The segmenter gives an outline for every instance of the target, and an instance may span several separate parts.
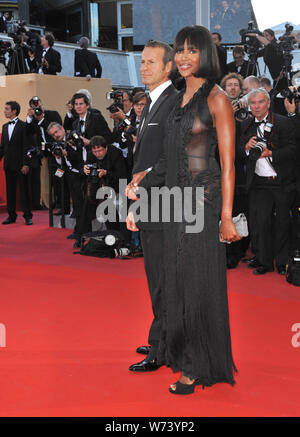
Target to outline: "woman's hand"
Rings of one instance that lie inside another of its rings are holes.
[[[223,241],[234,242],[242,239],[240,238],[243,238],[239,235],[233,222],[232,219],[226,218],[221,221],[220,230],[220,234],[222,242]]]

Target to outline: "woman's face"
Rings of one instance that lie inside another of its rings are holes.
[[[185,41],[183,50],[178,50],[176,51],[174,60],[177,67],[182,77],[186,78],[192,76],[197,72],[199,68],[200,58],[200,53],[199,49],[193,48],[188,48],[187,40]]]
[[[141,117],[142,112],[147,102],[147,99],[148,98],[144,97],[135,104],[134,105],[134,110],[138,119],[142,118]]]

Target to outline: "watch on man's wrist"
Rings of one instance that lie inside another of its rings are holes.
[[[292,117],[296,115],[296,113],[294,112],[288,112],[288,117]]]

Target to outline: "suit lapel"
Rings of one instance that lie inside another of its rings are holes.
[[[134,153],[136,153],[137,149],[142,138],[146,130],[146,129],[156,113],[163,101],[169,96],[169,92],[166,90],[169,90],[169,86],[160,96],[154,104],[150,111],[145,118],[141,120],[140,126],[142,126],[142,128],[138,130],[138,135],[136,143],[136,145]]]

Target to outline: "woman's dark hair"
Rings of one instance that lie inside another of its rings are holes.
[[[16,111],[16,115],[17,117],[20,113],[20,108],[21,110],[19,103],[15,101],[9,101],[5,103],[7,105],[11,107],[11,111]]]
[[[203,26],[194,25],[192,26],[187,26],[180,30],[176,36],[174,43],[174,49],[175,53],[184,49],[184,44],[186,40],[189,49],[198,49],[200,52],[200,57],[199,70],[193,75],[196,77],[202,77],[208,79],[217,79],[221,74],[220,70],[218,54],[210,32]]]
[[[100,147],[107,148],[108,144],[104,137],[100,136],[95,136],[91,138],[90,143],[91,148],[98,147]]]

